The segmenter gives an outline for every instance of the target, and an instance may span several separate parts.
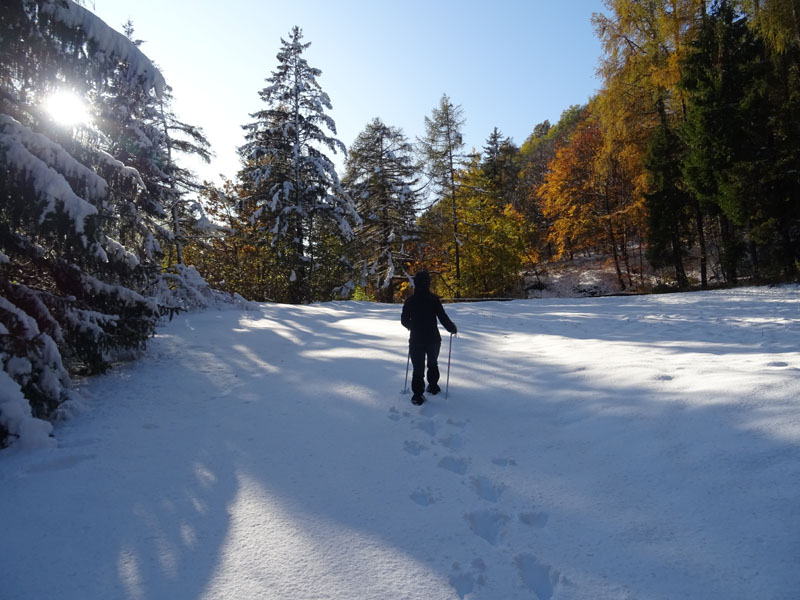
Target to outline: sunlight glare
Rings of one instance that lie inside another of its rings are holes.
[[[83,100],[73,93],[68,91],[58,91],[49,96],[45,102],[45,107],[51,118],[59,124],[67,126],[74,126],[89,123],[90,117],[87,106]]]

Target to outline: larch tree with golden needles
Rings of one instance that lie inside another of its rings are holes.
[[[463,151],[464,146],[462,130],[465,122],[462,106],[454,104],[445,93],[441,99],[438,107],[434,108],[430,117],[425,117],[425,135],[418,140],[419,151],[424,160],[426,173],[438,198],[437,202],[447,202],[451,211],[449,226],[451,233],[451,244],[455,269],[453,282],[455,296],[460,298],[460,256],[459,219],[457,208],[457,190],[456,173],[464,164],[467,157]]]
[[[677,140],[673,132],[685,118],[685,99],[677,85],[680,78],[680,66],[705,12],[706,0],[605,0],[610,16],[596,13],[593,17],[596,32],[602,42],[604,53],[599,72],[605,82],[597,101],[597,112],[603,124],[606,152],[614,155],[634,177],[636,192],[659,198],[659,203],[647,202],[648,212],[664,212],[653,216],[651,226],[662,224],[673,230],[681,230],[679,251],[670,253],[675,273],[684,273],[683,262],[692,233],[675,219],[689,211],[694,224],[693,233],[698,245],[702,286],[706,284],[706,255],[703,213],[699,202],[688,196],[679,184],[662,189],[654,189],[655,182],[672,180],[650,176],[646,167],[648,153],[654,149],[650,138],[660,130],[669,130],[661,136],[665,140]],[[665,160],[679,161],[679,148],[666,148],[662,145],[657,147],[662,153],[658,163],[663,165]],[[654,232],[656,237],[663,236],[662,232]]]

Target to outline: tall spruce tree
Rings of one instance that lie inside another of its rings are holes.
[[[356,232],[354,247],[354,260],[358,285],[369,288],[381,301],[392,302],[394,297],[394,277],[409,275],[406,271],[411,259],[406,245],[417,236],[416,218],[418,177],[413,155],[413,147],[401,130],[384,124],[379,118],[374,118],[358,136],[349,152],[343,184],[354,201],[364,225]]]
[[[519,150],[510,137],[505,137],[496,126],[487,140],[482,152],[481,168],[490,183],[490,192],[496,203],[501,206],[511,203],[515,208],[519,208],[518,194],[519,182]]]
[[[146,238],[154,234],[156,238],[147,240],[148,260],[163,254],[163,260],[153,261],[153,293],[158,299],[163,311],[174,312],[196,304],[194,280],[197,276],[185,264],[182,250],[188,239],[207,236],[209,223],[197,198],[202,187],[194,173],[179,164],[180,157],[197,156],[208,163],[211,155],[210,146],[201,129],[179,120],[172,107],[172,89],[167,85],[161,95],[142,94],[125,79],[118,78],[104,102],[104,122],[113,123],[113,135],[109,136],[110,150],[124,159],[127,166],[137,169],[147,192],[140,195],[138,210],[121,207],[121,235]],[[139,48],[143,42],[134,38],[134,26],[129,20],[123,27],[123,31],[132,44]]]
[[[460,280],[461,276],[460,257],[459,219],[457,209],[457,172],[466,165],[468,156],[463,152],[464,146],[462,129],[465,123],[462,106],[454,105],[448,96],[444,93],[438,107],[434,108],[430,117],[425,117],[425,136],[418,140],[419,149],[424,161],[426,172],[438,197],[437,202],[446,200],[450,203],[451,215],[452,244],[454,259],[454,278],[453,285],[455,296],[460,297]]]
[[[302,43],[302,30],[295,25],[288,40],[281,39],[281,48],[277,55],[278,65],[259,94],[267,107],[251,115],[256,120],[244,126],[246,143],[238,150],[245,164],[238,177],[253,188],[252,201],[258,204],[253,216],[262,223],[265,236],[269,236],[280,254],[288,283],[288,301],[295,303],[306,302],[318,296],[323,290],[314,289],[312,273],[319,266],[330,262],[331,246],[328,236],[332,235],[347,239],[352,238],[353,228],[360,220],[351,200],[341,185],[332,160],[326,152],[347,152],[342,142],[326,132],[336,133],[335,122],[325,111],[332,108],[331,101],[318,82],[321,71],[310,66],[302,55],[311,43]]]
[[[740,101],[750,84],[746,63],[753,63],[753,34],[744,20],[735,21],[735,12],[727,1],[713,5],[711,13],[705,17],[690,52],[683,62],[680,84],[687,94],[687,118],[679,130],[687,149],[682,164],[683,176],[690,191],[707,207],[707,211],[720,222],[720,271],[725,280],[735,283],[738,276],[738,266],[744,251],[741,237],[735,229],[746,226],[747,201],[731,189],[734,162],[745,133],[743,126],[748,118],[741,110]]]
[[[155,65],[140,51],[138,42],[110,28],[90,11],[69,0],[9,0],[0,12],[0,179],[0,388],[0,446],[5,438],[25,444],[46,442],[47,424],[40,419],[51,418],[71,395],[71,375],[101,371],[122,355],[144,346],[162,314],[219,300],[219,296],[189,267],[165,274],[162,247],[175,241],[168,201],[182,197],[193,175],[177,166],[176,155],[190,149],[173,135],[170,113],[160,110],[168,87]],[[59,121],[47,108],[50,95],[67,91],[84,101],[88,118],[72,124]]]
[[[70,395],[70,372],[104,369],[120,350],[141,347],[153,331],[159,311],[156,300],[146,297],[157,258],[147,258],[153,234],[139,229],[137,238],[128,237],[119,223],[141,224],[143,211],[164,212],[149,201],[142,176],[115,153],[110,141],[120,114],[98,119],[116,82],[123,82],[132,93],[126,109],[135,113],[142,97],[162,94],[166,83],[148,58],[129,40],[82,7],[70,1],[9,0],[0,12],[0,183],[0,332],[0,383],[4,391],[0,400],[0,445],[5,438],[29,444],[46,443],[48,428],[40,419],[49,418]],[[49,95],[64,88],[85,99],[95,119],[91,124],[68,126],[53,120],[43,108]]]
[[[795,276],[798,256],[798,195],[800,185],[796,167],[800,153],[797,94],[791,91],[793,80],[796,88],[797,74],[785,79],[785,56],[771,54],[757,28],[753,28],[747,16],[737,11],[733,2],[724,0],[714,3],[689,54],[683,62],[681,83],[688,95],[688,117],[682,131],[688,149],[684,167],[685,180],[695,194],[714,208],[719,217],[722,241],[721,268],[726,279],[736,282],[738,267],[747,267],[753,276],[777,279]]]
[[[649,242],[647,252],[649,262],[656,267],[671,267],[674,271],[676,284],[681,289],[688,287],[689,282],[684,265],[685,243],[691,213],[689,196],[684,189],[680,169],[683,148],[680,140],[668,123],[663,103],[658,102],[658,110],[661,116],[658,127],[651,136],[644,162],[650,180],[649,191],[644,195],[648,218]]]

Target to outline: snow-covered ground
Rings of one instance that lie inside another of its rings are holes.
[[[265,305],[257,311],[209,311],[181,316],[162,328],[144,358],[82,384],[88,410],[56,428],[58,448],[0,452],[0,599],[25,599],[451,599],[797,599],[800,595],[800,287],[790,286],[674,295],[447,305],[461,333],[453,342],[449,398],[434,396],[420,410],[402,393],[406,363],[406,333],[399,323],[399,306],[350,302],[303,306]],[[441,362],[445,373],[449,340],[445,337]]]

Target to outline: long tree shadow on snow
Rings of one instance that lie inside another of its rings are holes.
[[[778,323],[776,318],[761,320],[759,304],[731,309],[735,322],[702,311],[705,307],[630,303],[610,311],[589,301],[566,308],[560,303],[534,303],[530,310],[492,314],[456,342],[453,398],[439,402],[439,422],[485,411],[487,424],[492,398],[506,394],[520,402],[498,441],[496,456],[516,456],[514,475],[465,473],[466,487],[447,486],[440,469],[421,469],[416,481],[399,481],[389,466],[370,459],[371,454],[397,454],[401,441],[387,426],[386,403],[374,400],[381,393],[397,398],[405,348],[405,331],[385,317],[398,309],[328,305],[291,309],[277,315],[283,328],[260,329],[258,319],[245,321],[222,356],[231,373],[249,373],[249,383],[220,397],[225,401],[250,403],[257,419],[235,431],[213,431],[226,444],[214,451],[211,472],[234,506],[245,488],[263,500],[249,510],[262,511],[265,526],[249,566],[250,577],[272,577],[287,587],[297,572],[315,561],[313,573],[325,587],[347,586],[342,565],[359,565],[369,572],[371,553],[381,554],[387,547],[441,572],[460,596],[467,589],[449,561],[430,559],[460,544],[439,538],[443,518],[463,523],[465,529],[481,532],[481,515],[507,517],[492,535],[476,538],[472,552],[481,552],[486,569],[485,593],[491,598],[492,577],[518,576],[521,597],[530,589],[532,565],[550,565],[567,578],[570,570],[605,576],[636,595],[648,594],[646,579],[629,580],[631,568],[577,555],[565,560],[552,554],[553,549],[535,544],[501,548],[529,530],[523,516],[547,514],[547,526],[554,534],[575,535],[587,554],[601,557],[606,543],[628,549],[621,552],[639,572],[672,583],[677,594],[692,590],[700,597],[735,597],[747,585],[766,591],[793,589],[800,582],[788,563],[797,543],[783,533],[791,510],[792,485],[781,486],[765,465],[798,465],[797,446],[754,431],[748,410],[730,410],[730,405],[751,390],[729,391],[727,403],[687,408],[679,393],[655,393],[656,387],[588,382],[571,364],[547,361],[547,347],[539,349],[539,354],[511,356],[488,351],[502,345],[504,336],[517,334],[525,319],[536,319],[550,334],[582,340],[627,341],[642,346],[667,343],[673,352],[764,352],[757,339],[766,327],[770,353],[791,353],[787,336],[796,322]],[[445,516],[433,510],[416,515],[419,521],[398,529],[394,518],[408,511],[409,495],[414,489],[461,495],[450,506],[483,507]],[[236,535],[236,524],[227,520],[206,585],[195,583],[198,592],[214,584],[214,575],[238,544],[253,543],[252,533]],[[347,538],[382,540],[359,555],[357,549],[313,547],[319,530],[340,530]],[[288,575],[281,545],[294,543],[285,537],[286,523],[313,542],[308,556],[289,561]],[[366,597],[380,597],[403,585],[378,569],[369,576],[376,584]],[[470,312],[485,310],[481,305],[452,307],[455,322],[476,323]],[[498,482],[503,502],[488,505],[480,487]],[[265,341],[249,341],[249,336],[268,336],[273,358],[267,370],[259,350]],[[563,460],[549,466],[536,459],[542,448],[560,453]],[[492,438],[496,431],[483,431],[479,418],[474,418],[472,436]],[[732,333],[701,326],[717,317]],[[740,342],[742,328],[755,339],[752,347]],[[477,464],[468,441],[461,452]],[[770,539],[771,552],[763,559],[764,540]],[[789,372],[775,374],[785,384],[792,376]],[[654,325],[630,336],[649,319]],[[550,490],[547,495],[531,494],[536,488]],[[380,502],[369,489],[381,489]],[[607,517],[598,519],[598,503]]]
[[[709,314],[702,303],[691,305],[632,300],[623,304],[598,301],[545,301],[447,307],[464,334],[454,345],[451,398],[432,401],[433,417],[417,416],[401,393],[407,347],[397,307],[349,303],[291,307],[265,306],[213,340],[201,335],[210,320],[226,321],[227,313],[182,316],[162,334],[149,358],[111,377],[129,377],[131,396],[162,397],[171,404],[158,428],[143,427],[118,443],[134,450],[117,472],[107,472],[110,510],[104,518],[117,526],[91,554],[96,568],[80,575],[74,589],[109,589],[115,597],[140,599],[222,597],[222,589],[249,592],[291,590],[293,579],[309,584],[289,598],[315,592],[313,577],[328,593],[361,576],[375,582],[361,597],[386,597],[415,585],[384,566],[404,559],[437,573],[457,596],[492,597],[492,586],[512,576],[519,597],[546,594],[536,570],[547,564],[560,574],[554,585],[565,585],[572,571],[645,597],[647,576],[675,582],[676,594],[692,588],[698,597],[737,597],[747,585],[765,592],[797,589],[800,579],[787,563],[799,548],[785,528],[797,490],[798,446],[757,431],[746,409],[729,409],[751,390],[729,391],[727,403],[687,407],[679,395],[653,386],[591,382],[568,361],[553,362],[545,345],[521,353],[501,352],[506,337],[529,331],[544,343],[549,335],[585,343],[595,339],[646,345],[668,343],[674,352],[757,352],[762,334],[771,354],[795,353],[786,336],[796,333],[797,321],[783,303],[764,321],[757,302],[732,308],[730,316]],[[464,473],[449,471],[402,450],[415,435],[466,462],[445,463]],[[555,542],[529,534],[536,515],[545,515],[550,535],[573,537],[576,553],[565,558]],[[472,419],[456,453],[445,449],[443,424],[464,422],[464,414]],[[155,390],[149,382],[167,380],[170,369],[190,375],[184,390]],[[468,565],[477,555],[484,567],[481,577],[453,569],[454,559]],[[410,494],[427,488],[439,503],[415,509]],[[619,548],[634,567],[603,559],[604,543]],[[325,546],[337,537],[360,542],[350,547]],[[488,533],[481,529],[485,515],[500,515]],[[233,569],[233,559],[242,582],[222,580]],[[442,539],[441,531],[465,530],[457,539]],[[795,475],[781,480],[766,464]],[[776,386],[790,383],[792,374],[777,375]],[[297,540],[304,540],[305,555],[295,556]],[[410,521],[398,528],[397,515],[410,515]],[[702,326],[720,318],[718,332]],[[755,528],[763,530],[762,543],[751,537]],[[741,328],[755,341],[741,344]],[[723,523],[734,514],[742,515],[738,524]],[[503,494],[492,501],[492,481]],[[631,570],[649,575],[630,581]],[[608,515],[598,520],[598,504]],[[386,416],[411,414],[397,421]],[[541,456],[560,457],[548,464]],[[768,539],[771,551],[761,558]]]
[[[783,522],[792,509],[786,496],[775,498],[775,479],[764,473],[765,464],[797,465],[798,447],[754,431],[746,410],[730,410],[730,404],[750,391],[731,392],[726,404],[687,408],[677,393],[655,394],[653,386],[605,385],[587,381],[567,362],[559,365],[541,361],[547,352],[512,357],[490,352],[532,318],[553,335],[584,340],[628,341],[643,345],[669,343],[675,352],[764,352],[764,348],[740,343],[741,335],[702,328],[713,317],[696,305],[666,312],[665,305],[620,304],[610,313],[601,303],[581,302],[571,306],[535,303],[527,310],[499,314],[479,305],[452,307],[453,318],[474,324],[458,342],[453,384],[459,400],[441,404],[441,419],[457,417],[463,411],[491,410],[491,398],[504,394],[528,400],[505,426],[508,432],[533,436],[537,444],[497,447],[497,456],[518,452],[516,477],[502,483],[503,505],[515,514],[473,512],[449,516],[459,521],[470,515],[497,514],[507,517],[502,535],[510,540],[514,528],[525,530],[524,515],[547,514],[551,530],[569,522],[564,534],[580,530],[596,555],[603,555],[602,542],[631,546],[628,555],[638,570],[674,583],[680,594],[691,588],[701,597],[734,597],[750,575],[736,573],[761,568],[760,585],[779,591],[799,582],[784,559],[792,556],[797,545],[783,533]],[[422,471],[418,481],[396,482],[385,466],[363,461],[363,456],[390,440],[383,427],[366,436],[364,424],[382,416],[368,395],[375,393],[374,381],[398,381],[404,355],[395,347],[405,334],[387,340],[364,323],[362,329],[342,329],[343,320],[371,318],[377,328],[385,320],[386,308],[368,312],[324,306],[312,318],[305,309],[293,309],[295,339],[280,335],[290,367],[272,374],[270,380],[282,379],[289,394],[295,388],[310,410],[322,410],[331,423],[328,442],[337,449],[328,456],[310,456],[312,488],[297,478],[293,466],[265,469],[258,456],[248,455],[238,467],[284,510],[306,521],[311,536],[315,527],[336,527],[374,537],[439,571],[459,588],[461,580],[444,561],[431,563],[430,557],[444,550],[437,535],[442,516],[424,517],[401,533],[393,523],[394,515],[404,512],[410,488],[425,490],[441,484],[441,471]],[[736,320],[726,326],[746,329],[755,339],[766,327],[770,353],[789,353],[793,347],[781,336],[796,324],[784,315],[765,320],[756,301],[746,310],[731,310]],[[270,455],[285,456],[289,466],[310,435],[320,435],[319,429],[288,417],[277,429],[294,432],[289,440],[277,434]],[[507,548],[503,565],[488,565],[498,572],[516,569],[523,588],[536,547]],[[559,566],[561,572],[593,570],[614,573],[613,565],[577,557]],[[549,468],[533,459],[538,448],[563,449],[565,462]],[[753,519],[773,543],[772,560],[759,559],[759,542],[751,536]],[[626,581],[629,568],[617,568],[618,584],[641,594],[649,592],[642,580]],[[384,490],[380,504],[362,490],[365,480]],[[529,492],[538,485],[561,493],[544,499]],[[612,517],[598,520],[596,511],[583,509],[600,503]],[[459,505],[468,505],[476,490],[468,486]],[[475,313],[486,310],[488,322],[475,327]],[[628,336],[649,319],[655,324],[652,329]],[[736,514],[748,515],[749,524],[728,522]],[[326,351],[316,355],[312,344],[322,339]],[[335,558],[325,575],[334,579]],[[793,376],[787,372],[776,376],[785,383]],[[676,543],[682,548],[680,560],[673,556]],[[624,323],[633,320],[631,331],[624,331]],[[752,514],[767,503],[768,512]],[[652,464],[668,467],[653,473]],[[713,431],[714,444],[703,441]],[[547,562],[547,547],[539,560]],[[650,478],[634,485],[634,478]],[[479,342],[470,348],[470,337]]]

